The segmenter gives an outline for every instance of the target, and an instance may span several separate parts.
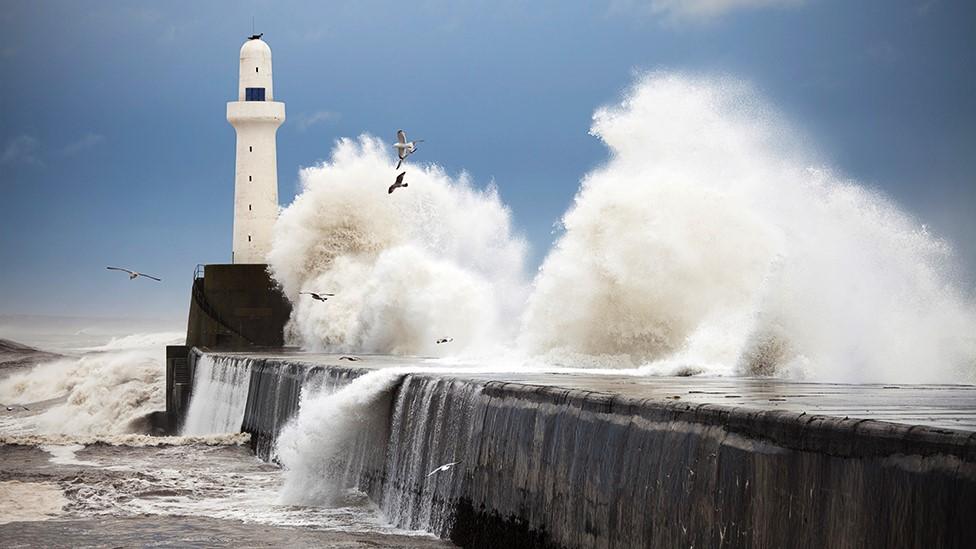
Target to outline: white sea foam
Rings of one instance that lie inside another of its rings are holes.
[[[79,460],[76,455],[77,452],[83,450],[86,446],[79,444],[68,444],[62,445],[46,444],[39,447],[53,456],[50,459],[51,463],[63,465],[72,465],[97,466],[98,463],[90,461]]]
[[[44,482],[0,481],[0,507],[3,511],[0,515],[0,524],[5,524],[13,522],[47,520],[59,515],[67,502],[62,491],[57,484]]]
[[[362,136],[358,140],[340,139],[329,161],[301,171],[302,191],[282,213],[276,225],[273,248],[269,256],[270,269],[294,307],[288,333],[310,350],[436,355],[459,350],[484,350],[514,337],[513,322],[525,297],[524,242],[512,233],[510,215],[493,187],[478,191],[465,174],[452,178],[436,165],[410,164],[406,178],[410,186],[388,195],[387,188],[394,180],[392,148],[374,137]],[[303,291],[337,293],[325,304],[298,294]],[[436,346],[437,338],[454,337],[451,346]]]
[[[222,433],[209,435],[191,436],[154,436],[142,434],[88,435],[54,434],[0,434],[0,445],[44,446],[59,445],[78,445],[87,446],[95,444],[102,444],[110,446],[145,447],[200,445],[205,446],[236,446],[246,444],[250,441],[250,433]]]
[[[203,355],[197,360],[191,401],[187,411],[181,435],[202,435],[240,432],[245,412],[251,376],[251,363],[248,359],[240,361]]]
[[[494,191],[476,192],[464,175],[454,181],[434,165],[408,171],[412,186],[388,195],[392,158],[385,143],[370,137],[339,141],[330,161],[302,172],[302,192],[280,217],[270,261],[273,274],[295,306],[289,329],[297,342],[312,350],[442,355],[450,349],[485,356],[509,345],[516,315],[522,317],[517,349],[534,360],[565,366],[637,367],[644,373],[764,374],[837,381],[955,382],[976,380],[976,304],[961,290],[950,246],[878,193],[834,174],[810,152],[806,141],[748,85],[735,80],[656,73],[641,78],[618,105],[597,110],[591,131],[611,150],[609,162],[585,176],[573,206],[562,219],[565,232],[547,256],[525,305],[521,240],[512,236],[509,214]],[[300,290],[339,293],[325,304],[299,295]],[[435,338],[454,336],[453,346],[435,346]]]
[[[153,333],[141,333],[131,334],[123,336],[113,337],[107,343],[100,345],[80,348],[79,351],[115,351],[154,348],[178,343],[185,338],[185,333],[181,332],[155,332]]]
[[[323,391],[313,395],[304,395],[298,415],[281,431],[277,440],[276,455],[285,469],[284,481],[280,494],[281,504],[334,505],[347,488],[345,476],[349,448],[359,434],[377,428],[375,423],[384,420],[383,408],[375,404],[407,370],[402,368],[388,368],[367,373],[334,392]]]
[[[174,342],[174,333],[160,334],[138,334],[122,339],[79,357],[63,358],[37,365],[29,371],[16,373],[0,382],[0,403],[43,403],[37,406],[31,405],[31,413],[20,413],[4,422],[5,434],[66,435],[76,436],[95,435],[115,435],[131,433],[133,422],[152,412],[164,409],[164,370],[163,366],[164,344]]]
[[[530,354],[624,356],[647,371],[668,372],[691,366],[715,373],[737,372],[786,375],[834,381],[973,382],[976,370],[976,306],[959,288],[950,247],[882,196],[821,168],[789,125],[743,83],[727,79],[694,78],[666,73],[642,77],[619,105],[597,110],[591,132],[610,148],[611,160],[585,177],[574,204],[562,219],[565,232],[543,263],[524,317],[520,343]]]

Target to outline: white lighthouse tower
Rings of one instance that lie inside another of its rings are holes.
[[[273,101],[271,48],[257,35],[248,39],[240,49],[239,100],[227,103],[227,119],[236,131],[235,208],[233,225],[232,262],[236,264],[266,264],[266,257],[271,247],[272,228],[278,213],[276,143],[276,130],[285,120],[285,103]]]

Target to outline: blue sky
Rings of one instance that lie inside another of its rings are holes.
[[[329,2],[33,2],[6,0],[0,8],[4,36],[0,57],[0,313],[185,318],[194,265],[230,260],[235,132],[225,120],[225,103],[236,98],[239,47],[251,30],[251,17],[274,51],[275,98],[286,103],[288,120],[278,133],[280,201],[288,205],[296,192],[298,169],[328,157],[335,138],[367,132],[387,138],[400,126],[427,139],[423,161],[435,160],[453,174],[466,169],[480,186],[493,180],[532,248],[531,265],[540,263],[553,238],[553,225],[573,200],[581,176],[607,158],[605,148],[587,133],[594,108],[617,100],[638,72],[657,69],[733,75],[751,82],[810,138],[835,170],[883,192],[955,245],[972,289],[976,259],[976,4],[961,1],[613,0],[606,2]],[[164,277],[164,285],[124,284],[103,266],[120,263]]]

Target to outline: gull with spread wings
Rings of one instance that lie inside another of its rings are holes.
[[[416,144],[424,141],[422,140],[418,140],[408,141],[404,130],[401,129],[397,131],[397,143],[393,144],[397,151],[399,161],[395,169],[400,169],[401,165],[406,158],[417,150]]]
[[[438,467],[429,473],[426,477],[429,477],[437,473],[446,471],[450,469],[457,464],[461,463],[461,461],[456,461],[458,462],[453,462],[442,465]]]
[[[127,269],[123,268],[108,266],[107,269],[112,270],[121,271],[129,274],[130,280],[135,279],[139,277],[143,277],[151,279],[157,281],[161,281],[161,279],[153,276]]]
[[[300,292],[300,295],[310,295],[314,300],[323,301],[321,302],[327,301],[328,297],[334,297],[335,294],[331,293],[326,293],[304,292]]]
[[[404,188],[408,187],[408,183],[404,182],[404,177],[406,172],[404,171],[399,174],[396,179],[394,183],[390,186],[388,190],[388,194],[392,194],[397,188]]]

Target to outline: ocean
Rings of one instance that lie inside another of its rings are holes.
[[[16,334],[22,341],[0,340],[0,534],[4,547],[85,547],[162,546],[201,547],[278,545],[287,539],[290,546],[368,547],[450,547],[426,532],[405,531],[391,526],[364,494],[349,489],[329,507],[281,504],[282,470],[278,465],[259,460],[250,449],[248,435],[235,432],[156,437],[144,433],[147,413],[164,409],[164,344],[179,342],[183,334],[171,330],[120,335],[116,328],[84,329],[85,321],[76,319],[66,328],[35,326],[18,330],[6,325],[3,335]]]

